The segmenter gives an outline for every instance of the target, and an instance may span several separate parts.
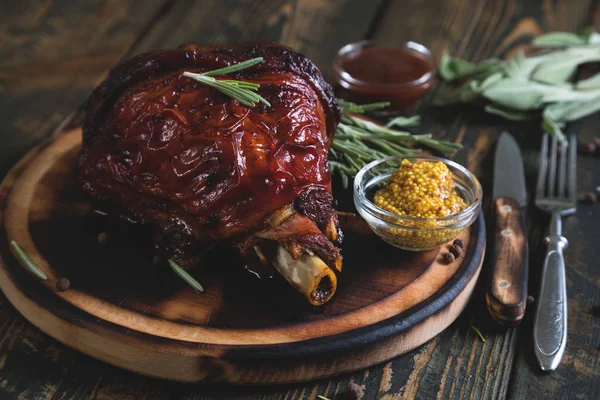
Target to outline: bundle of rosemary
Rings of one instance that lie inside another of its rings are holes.
[[[461,144],[434,139],[431,134],[414,135],[407,131],[395,129],[393,127],[406,128],[419,126],[420,120],[419,116],[393,118],[384,126],[359,117],[352,114],[362,114],[387,107],[389,103],[384,102],[361,105],[337,99],[342,109],[342,118],[335,133],[333,143],[330,149],[330,159],[329,163],[332,174],[336,173],[340,176],[344,187],[348,187],[349,179],[356,175],[363,166],[372,161],[394,155],[410,154],[418,151],[412,145],[419,145],[433,149],[445,154],[451,154],[462,148]]]
[[[588,63],[600,62],[600,33],[589,31],[583,35],[561,32],[550,33],[537,37],[533,42],[534,49],[540,51],[535,56],[527,57],[521,52],[509,60],[489,59],[476,64],[444,54],[440,62],[439,73],[443,79],[449,82],[463,81],[462,85],[448,96],[436,104],[443,105],[458,103],[472,103],[482,105],[487,112],[498,115],[506,119],[518,121],[542,118],[542,129],[564,140],[563,129],[567,123],[589,115],[600,110],[600,73],[574,82],[570,80],[580,65]]]

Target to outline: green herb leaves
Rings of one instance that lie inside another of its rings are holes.
[[[463,147],[459,144],[433,139],[430,134],[422,135],[414,135],[407,131],[392,129],[396,127],[405,128],[418,126],[420,122],[419,116],[407,117],[397,117],[389,121],[387,125],[383,126],[362,118],[357,117],[352,114],[359,114],[387,107],[390,103],[375,103],[364,105],[359,105],[339,99],[338,101],[342,109],[342,120],[336,130],[333,143],[330,149],[329,165],[332,173],[337,173],[341,178],[344,187],[348,187],[349,181],[363,166],[372,161],[393,155],[404,154],[410,154],[416,151],[413,145],[419,145],[431,148],[446,154],[454,153]]]
[[[251,67],[265,61],[262,57],[258,57],[226,67],[211,71],[200,73],[184,72],[183,75],[191,78],[207,86],[212,87],[224,94],[238,100],[240,103],[253,108],[259,101],[270,107],[270,103],[261,96],[256,93],[261,85],[249,82],[234,80],[218,80],[213,77],[239,71]]]
[[[584,35],[561,32],[555,32],[540,36],[533,41],[534,46],[552,50],[529,58],[521,53],[504,62],[494,58],[477,64],[451,57],[446,54],[442,57],[439,70],[441,77],[448,82],[463,81],[462,85],[445,98],[437,101],[438,105],[461,103],[481,104],[487,112],[515,121],[529,120],[542,117],[542,128],[564,140],[562,130],[567,122],[575,120],[600,110],[600,74],[571,84],[570,80],[579,66],[586,63],[600,62],[600,34],[592,31]]]
[[[191,275],[172,259],[169,259],[168,262],[169,265],[172,269],[178,275],[191,287],[198,292],[204,292],[203,286]]]
[[[13,240],[10,243],[13,253],[20,263],[23,266],[40,279],[44,280],[48,280],[46,273],[38,267],[21,247],[18,243]]]
[[[439,72],[443,79],[447,81],[453,81],[476,77],[482,75],[487,75],[498,71],[502,66],[502,61],[498,59],[490,59],[477,64],[472,63],[461,59],[450,57],[446,52],[442,56],[439,67]]]
[[[486,341],[486,339],[485,338],[479,329],[473,325],[470,326],[470,327],[477,335],[481,340],[484,344]]]

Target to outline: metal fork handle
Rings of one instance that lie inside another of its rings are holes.
[[[559,212],[553,212],[549,233],[545,240],[548,248],[543,267],[541,287],[537,303],[534,325],[534,350],[542,371],[553,371],[558,367],[565,351],[567,335],[567,305],[565,265],[563,255],[563,250],[569,244],[562,234],[561,216]]]

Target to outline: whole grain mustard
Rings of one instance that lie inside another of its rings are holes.
[[[404,159],[398,169],[388,178],[386,186],[376,192],[374,196],[374,204],[381,208],[397,215],[423,218],[423,220],[389,220],[399,226],[393,228],[389,227],[378,229],[378,234],[390,243],[405,249],[431,249],[455,238],[462,228],[445,228],[454,221],[439,221],[438,219],[456,214],[466,208],[465,200],[458,194],[451,172],[443,162],[420,162],[414,163]]]
[[[458,194],[451,173],[446,165],[441,162],[425,162],[413,163],[405,158],[398,169],[389,178],[385,187],[377,191],[374,196],[374,202],[378,207],[399,215],[423,218],[438,218],[456,214],[465,208],[465,202]]]

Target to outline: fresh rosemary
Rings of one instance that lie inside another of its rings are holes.
[[[600,111],[600,73],[589,78],[573,82],[571,78],[582,64],[600,62],[600,33],[589,31],[583,35],[561,32],[549,33],[538,37],[532,42],[535,49],[544,50],[535,56],[527,57],[521,52],[509,60],[489,59],[476,64],[444,54],[440,62],[439,71],[442,78],[449,82],[464,81],[462,85],[448,96],[440,100],[437,105],[460,103],[482,104],[487,112],[513,121],[533,120],[541,117],[543,130],[555,135],[564,142],[564,135],[562,131],[567,123]]]
[[[39,278],[43,280],[47,280],[47,276],[30,258],[27,254],[21,247],[22,246],[18,245],[14,240],[9,243],[13,250],[13,252],[16,257],[22,265]]]
[[[168,263],[175,273],[176,273],[191,287],[198,292],[204,292],[203,286],[177,263],[173,260],[169,258]]]
[[[223,75],[239,71],[251,67],[265,61],[262,57],[257,57],[252,59],[215,70],[202,73],[183,72],[183,75],[191,78],[207,86],[214,88],[222,93],[231,97],[237,100],[243,105],[254,107],[259,101],[270,107],[270,103],[260,95],[256,93],[261,86],[255,83],[236,80],[217,80],[213,76]]]
[[[470,326],[470,327],[479,337],[482,341],[484,343],[487,341],[479,329],[473,325]]]
[[[342,119],[336,130],[332,146],[330,150],[329,164],[331,172],[339,175],[345,188],[349,186],[349,179],[356,175],[363,166],[372,161],[394,155],[411,154],[418,150],[410,145],[419,145],[431,148],[446,154],[452,154],[463,147],[459,144],[433,139],[431,134],[414,135],[407,131],[395,129],[395,127],[404,128],[419,126],[420,116],[406,117],[396,117],[383,126],[354,115],[376,110],[390,106],[385,102],[359,105],[339,99],[337,99],[342,109]]]

